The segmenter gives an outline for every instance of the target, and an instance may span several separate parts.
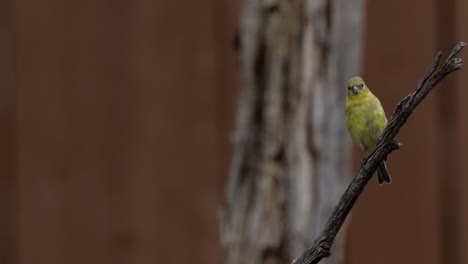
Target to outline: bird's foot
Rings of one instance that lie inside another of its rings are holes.
[[[368,157],[364,156],[361,162],[361,163],[362,168],[367,161]]]

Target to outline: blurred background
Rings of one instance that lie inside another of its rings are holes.
[[[136,263],[221,263],[222,259],[219,211],[222,205],[232,152],[231,140],[240,85],[239,57],[231,44],[238,29],[242,1],[111,1],[8,0],[0,2],[0,212],[0,263]],[[394,179],[393,185],[380,187],[372,179],[353,210],[346,240],[345,263],[468,263],[468,180],[465,173],[468,169],[468,103],[468,75],[462,71],[451,75],[425,100],[402,129],[399,139],[406,145],[391,156],[388,165]],[[380,98],[389,117],[398,101],[412,90],[429,66],[438,50],[448,53],[459,40],[468,40],[468,2],[460,0],[437,0],[395,1],[373,0],[366,3],[362,74],[371,89]],[[361,152],[356,149],[349,178],[360,165]],[[465,49],[460,56],[468,60]]]

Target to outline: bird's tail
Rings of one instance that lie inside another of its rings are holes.
[[[390,176],[387,170],[386,165],[385,159],[379,166],[377,169],[378,179],[378,183],[380,184],[385,183],[390,184],[392,181]]]

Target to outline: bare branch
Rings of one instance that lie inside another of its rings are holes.
[[[375,148],[361,166],[357,174],[350,184],[338,203],[321,234],[317,239],[312,246],[305,250],[298,258],[293,261],[293,264],[313,264],[317,263],[323,258],[330,256],[330,249],[338,232],[359,196],[379,165],[386,156],[401,146],[396,139],[397,134],[408,118],[411,114],[430,91],[443,79],[451,72],[462,69],[462,60],[455,57],[467,43],[459,42],[455,47],[438,72],[434,74],[441,58],[441,52],[438,53],[432,65],[414,90],[398,104],[383,133],[379,138]]]

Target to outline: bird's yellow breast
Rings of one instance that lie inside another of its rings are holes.
[[[346,120],[348,129],[352,138],[364,151],[369,152],[373,149],[376,143],[377,139],[383,131],[387,122],[384,111],[379,100],[366,87],[363,91],[357,94],[349,93],[346,102]]]

